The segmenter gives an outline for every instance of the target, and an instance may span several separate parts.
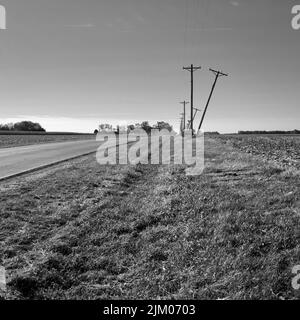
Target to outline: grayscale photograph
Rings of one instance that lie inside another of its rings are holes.
[[[0,311],[8,301],[33,303],[37,301],[98,301],[98,319],[110,316],[129,318],[167,316],[200,316],[201,301],[223,301],[298,300],[300,296],[300,19],[300,0],[0,0]]]

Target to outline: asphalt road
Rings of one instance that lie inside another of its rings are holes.
[[[0,181],[9,177],[14,176],[43,167],[59,162],[77,157],[81,155],[88,154],[96,151],[101,143],[94,140],[85,140],[81,141],[63,142],[56,143],[52,143],[19,147],[7,148],[0,149]]]

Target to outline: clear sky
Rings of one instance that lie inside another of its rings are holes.
[[[0,122],[25,119],[39,121],[48,131],[93,131],[100,122],[130,122],[165,120],[179,127],[179,113],[183,111],[179,102],[190,97],[190,74],[181,68],[192,63],[204,67],[195,73],[195,107],[204,108],[214,77],[207,69],[211,67],[229,73],[229,78],[220,78],[205,121],[204,129],[209,131],[232,132],[243,130],[299,129],[300,107],[300,32],[291,28],[291,9],[298,1],[282,0],[58,0],[0,0],[7,10],[7,30],[0,30]]]

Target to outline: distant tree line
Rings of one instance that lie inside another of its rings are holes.
[[[212,131],[214,132],[204,132],[205,135],[220,135],[220,133],[216,131]]]
[[[173,127],[168,123],[163,121],[159,121],[155,124],[154,125],[150,125],[148,121],[142,121],[144,122],[133,124],[131,124],[127,126],[118,126],[114,129],[113,126],[109,124],[100,124],[99,127],[99,131],[97,128],[94,133],[96,134],[100,131],[107,131],[122,132],[126,131],[128,132],[137,129],[141,129],[145,130],[148,134],[150,134],[152,129],[158,129],[160,130],[165,129],[169,131],[173,131]]]
[[[276,131],[238,131],[238,134],[300,134],[300,130],[286,131],[274,130]]]
[[[46,132],[46,131],[39,123],[35,123],[30,121],[21,121],[21,122],[5,124],[0,124],[0,131],[22,131],[41,132]]]

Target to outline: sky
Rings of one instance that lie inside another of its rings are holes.
[[[151,124],[161,119],[179,128],[181,108],[180,101],[190,100],[190,73],[181,69],[192,64],[203,67],[194,74],[194,106],[203,110],[215,77],[208,68],[222,70],[230,75],[219,79],[204,122],[203,130],[229,133],[244,130],[288,130],[299,129],[300,107],[300,31],[293,30],[291,26],[292,15],[291,11],[297,0],[138,0],[0,0],[0,4],[6,7],[7,30],[0,30],[0,122],[13,122],[27,119],[38,122],[48,131],[64,131],[93,132],[99,123],[128,124],[148,120]],[[201,121],[197,116],[196,125]]]

